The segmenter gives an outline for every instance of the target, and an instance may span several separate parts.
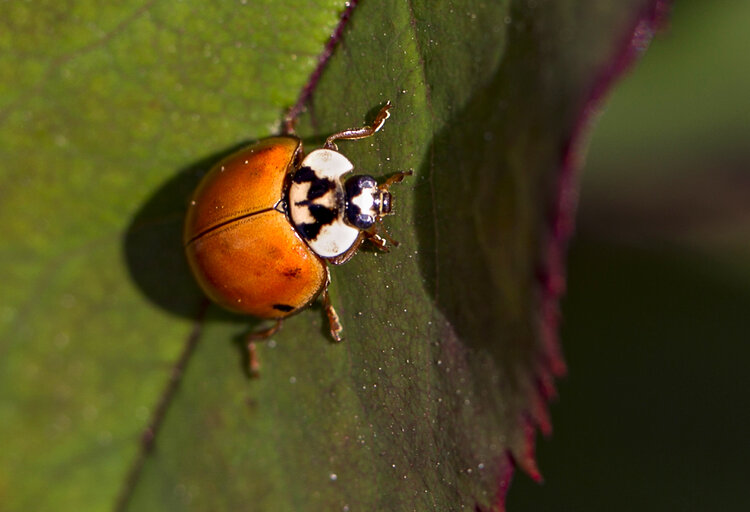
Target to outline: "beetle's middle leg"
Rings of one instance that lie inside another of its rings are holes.
[[[267,339],[280,330],[282,323],[282,319],[277,319],[274,325],[266,329],[258,331],[252,332],[247,336],[248,370],[251,377],[258,377],[260,374],[260,363],[258,358],[256,341],[262,341]]]
[[[343,338],[342,337],[343,328],[340,322],[339,317],[333,306],[327,288],[322,293],[322,298],[323,304],[329,323],[331,337],[337,342],[341,342]]]

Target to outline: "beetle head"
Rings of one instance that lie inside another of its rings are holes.
[[[345,182],[346,200],[346,217],[349,224],[363,230],[371,228],[381,217],[391,213],[391,193],[384,187],[379,187],[376,181],[372,176],[364,175],[356,175],[351,177]]]

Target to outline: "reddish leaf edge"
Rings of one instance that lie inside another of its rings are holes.
[[[553,431],[549,416],[548,403],[556,397],[555,379],[566,375],[567,369],[561,350],[559,331],[561,317],[559,303],[566,290],[566,277],[565,268],[568,244],[573,234],[579,187],[579,170],[582,166],[589,137],[601,107],[613,85],[629,71],[648,47],[655,33],[665,28],[672,8],[672,0],[654,0],[644,6],[635,18],[631,28],[623,39],[611,62],[603,68],[594,81],[574,128],[562,151],[556,187],[542,246],[542,262],[537,271],[537,280],[539,299],[539,313],[538,330],[543,349],[536,364],[536,395],[531,398],[529,408],[522,419],[526,439],[523,454],[508,453],[509,460],[538,482],[544,481],[535,457],[535,443],[537,428],[546,438]],[[503,482],[498,488],[496,509],[503,512],[509,483]]]
[[[305,110],[319,81],[326,66],[333,54],[336,47],[342,38],[343,32],[360,0],[346,0],[344,9],[340,15],[339,21],[324,47],[318,58],[318,63],[300,92],[297,101],[289,110],[286,117],[293,124]]]

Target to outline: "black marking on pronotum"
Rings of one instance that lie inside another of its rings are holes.
[[[336,188],[336,186],[334,182],[328,179],[321,179],[319,178],[312,181],[309,189],[307,195],[307,200],[310,201],[321,197],[328,193]]]
[[[297,183],[310,182],[318,178],[317,177],[313,169],[309,166],[305,166],[299,168],[294,175],[293,182]]]
[[[338,211],[334,209],[331,209],[321,205],[315,204],[311,204],[308,208],[311,214],[315,219],[317,224],[326,225],[331,224],[338,216]]]
[[[307,192],[306,200],[296,202],[295,206],[306,206],[316,199],[319,198],[336,189],[336,183],[328,178],[320,178],[311,167],[307,166],[300,168],[294,175],[292,181],[297,184],[310,183],[310,186]]]
[[[296,226],[301,235],[307,240],[314,240],[318,235],[322,227],[320,224],[314,223],[312,224],[299,224]]]
[[[290,312],[294,310],[295,309],[293,306],[285,304],[274,304],[272,307],[277,310],[284,312]]]
[[[296,227],[305,239],[310,240],[316,239],[323,226],[331,224],[338,216],[338,211],[330,209],[321,205],[312,204],[307,207],[316,222],[312,223],[307,223],[297,224]]]

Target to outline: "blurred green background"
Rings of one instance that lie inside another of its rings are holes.
[[[594,131],[582,180],[577,233],[570,247],[567,296],[563,303],[562,342],[570,373],[559,385],[560,398],[551,407],[554,432],[551,439],[538,439],[538,460],[546,482],[538,486],[522,473],[515,476],[507,502],[508,511],[669,510],[750,511],[748,484],[750,399],[750,182],[750,3],[745,0],[676,0],[670,22],[633,70],[616,86]]]

